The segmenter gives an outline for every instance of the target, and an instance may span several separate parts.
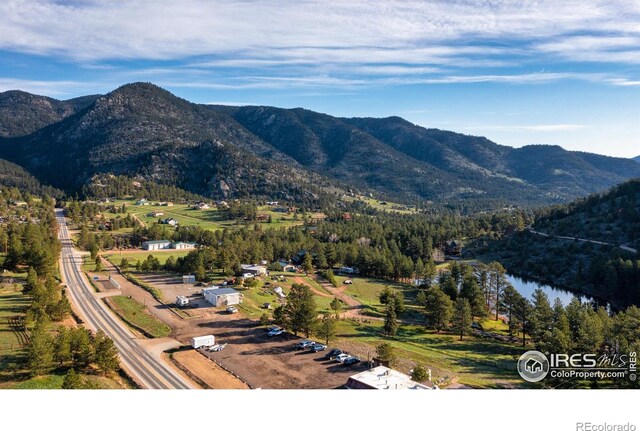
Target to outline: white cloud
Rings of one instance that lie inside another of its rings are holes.
[[[362,0],[290,1],[275,2],[264,0],[230,2],[201,0],[182,1],[168,0],[143,0],[134,2],[123,0],[91,0],[69,3],[46,0],[4,0],[0,5],[1,16],[0,45],[2,49],[48,55],[62,55],[79,60],[128,59],[172,59],[196,56],[221,56],[214,62],[263,61],[263,65],[275,58],[292,63],[309,62],[320,64],[325,61],[347,62],[351,61],[419,63],[447,61],[454,57],[462,59],[477,55],[488,56],[507,53],[513,48],[490,44],[496,41],[542,41],[534,50],[558,52],[580,57],[580,44],[590,47],[597,46],[604,37],[592,36],[576,39],[569,35],[595,31],[607,35],[609,42],[624,43],[624,38],[637,38],[640,32],[637,24],[640,13],[638,3],[632,0],[612,2],[603,0],[543,0],[486,2],[468,1],[366,1]],[[566,41],[548,44],[543,40],[567,37]]]
[[[520,131],[543,132],[565,132],[581,130],[589,127],[590,126],[579,124],[538,124],[534,125],[490,125],[468,126],[462,127],[463,129],[470,130],[508,131]]]
[[[67,96],[72,96],[76,94],[86,94],[95,93],[97,87],[106,91],[113,89],[113,84],[88,83],[76,81],[59,80],[55,81],[32,80],[5,78],[0,78],[0,92],[17,89],[31,93],[53,97],[63,98]]]

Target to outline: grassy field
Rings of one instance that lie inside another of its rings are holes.
[[[409,206],[384,200],[380,200],[368,197],[362,196],[357,196],[353,197],[347,196],[342,199],[348,202],[352,202],[356,201],[363,202],[375,209],[382,211],[393,212],[404,214],[414,214],[418,211],[412,206]]]
[[[14,378],[17,371],[21,370],[25,352],[22,343],[27,340],[20,334],[13,331],[10,323],[12,319],[24,317],[26,310],[29,305],[29,298],[21,293],[21,291],[16,291],[14,286],[9,286],[5,285],[0,287],[0,382],[10,380]]]
[[[17,316],[23,316],[29,304],[29,298],[18,291],[12,286],[0,286],[0,389],[61,389],[65,372],[59,371],[47,375],[35,377],[29,377],[27,370],[24,368],[25,350],[22,343],[26,341],[25,334],[18,334],[12,330],[8,319]],[[124,388],[123,384],[111,378],[91,375],[82,375],[82,378],[90,381],[100,388]]]
[[[518,346],[466,336],[463,341],[458,341],[458,336],[449,334],[439,334],[416,325],[401,325],[396,337],[383,337],[382,332],[382,322],[359,323],[347,320],[340,322],[338,341],[363,345],[373,354],[376,346],[383,342],[388,342],[396,348],[397,355],[405,364],[405,368],[418,363],[432,369],[433,380],[443,379],[447,381],[456,378],[462,384],[482,388],[489,388],[521,386],[523,382],[519,377],[516,370],[517,359],[522,352]]]
[[[144,223],[148,225],[152,223],[157,223],[158,218],[174,218],[181,226],[199,226],[205,229],[214,230],[243,226],[245,223],[234,220],[226,220],[224,212],[215,208],[200,210],[196,210],[185,204],[175,204],[171,207],[155,205],[135,205],[135,201],[129,200],[120,200],[113,203],[119,208],[125,203],[128,213],[135,215]],[[260,223],[265,228],[286,228],[303,224],[302,216],[297,218],[292,214],[284,213],[273,211],[273,207],[265,206],[258,206],[258,214],[266,214],[271,216],[272,223]],[[123,218],[124,214],[117,214],[106,212],[102,214],[108,218],[119,216]],[[154,211],[164,212],[163,216],[157,217],[147,215]]]
[[[171,328],[167,325],[148,312],[144,305],[131,298],[124,296],[115,296],[107,299],[108,303],[123,320],[135,328],[141,330],[153,338],[159,338],[168,336],[171,332]]]
[[[1,386],[2,389],[61,389],[64,381],[65,375],[61,373],[34,377],[17,382],[11,382]],[[127,385],[118,382],[108,377],[92,375],[80,374],[80,377],[84,380],[90,383],[97,389],[123,389],[127,387]]]
[[[271,272],[275,274],[285,275],[285,282],[267,280],[270,284],[265,286],[261,281],[259,287],[246,288],[242,287],[237,289],[243,293],[243,302],[240,307],[249,317],[256,318],[268,311],[263,308],[263,304],[268,302],[272,304],[272,309],[279,305],[278,297],[273,290],[277,286],[282,287],[283,293],[288,296],[292,284],[296,283],[290,273],[281,273]],[[314,294],[317,310],[321,313],[330,311],[329,305],[333,298]],[[307,284],[313,285],[316,290],[323,292],[325,291],[307,276],[300,276]]]

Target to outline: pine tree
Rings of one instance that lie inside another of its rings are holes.
[[[39,321],[31,333],[30,341],[27,353],[27,361],[29,370],[32,375],[42,375],[47,373],[54,367],[54,343],[53,339],[49,333],[46,323]]]
[[[299,332],[303,332],[308,338],[312,331],[317,317],[316,304],[313,294],[308,286],[301,284],[293,284],[287,298],[287,302],[284,308],[288,328],[293,331],[295,336]]]
[[[460,340],[463,340],[463,335],[469,333],[472,321],[472,317],[471,308],[469,302],[466,298],[457,298],[455,305],[453,323],[455,333],[460,334]]]
[[[334,314],[336,318],[338,318],[340,314],[342,307],[342,302],[336,297],[334,297],[330,304],[330,307]]]
[[[95,362],[99,369],[106,374],[117,371],[119,367],[119,360],[118,353],[113,340],[105,335],[102,331],[98,331],[95,336],[94,340]]]
[[[403,313],[406,309],[405,305],[404,294],[398,290],[393,297],[394,308],[396,313]]]
[[[412,380],[419,383],[423,382],[429,378],[429,373],[427,369],[425,367],[420,364],[416,364],[413,369],[411,375],[411,380]]]
[[[317,333],[318,337],[324,340],[326,345],[329,345],[330,343],[335,337],[337,333],[337,329],[336,320],[332,318],[324,314],[318,326]]]
[[[440,284],[440,289],[446,294],[447,294],[452,301],[455,301],[458,295],[458,288],[455,280],[453,276],[449,274],[443,274],[441,277],[439,284]]]
[[[95,270],[96,272],[100,272],[104,269],[103,268],[102,262],[100,256],[97,256],[95,259]]]
[[[94,353],[92,339],[90,332],[86,328],[80,327],[71,330],[71,349],[73,366],[76,368],[83,368],[89,365],[93,361]]]
[[[383,326],[384,334],[388,336],[395,336],[398,328],[398,324],[396,316],[395,307],[395,302],[390,302],[386,305],[385,312],[385,317]]]
[[[444,293],[441,289],[436,286],[428,288],[425,308],[426,306],[430,326],[439,332],[448,328],[451,318],[453,310],[452,302],[448,295]]]
[[[58,329],[58,334],[55,340],[55,359],[57,363],[62,367],[72,359],[71,348],[71,335],[69,330],[63,326]]]
[[[73,368],[71,368],[66,375],[62,385],[62,389],[84,389],[85,385],[81,378],[77,374]]]
[[[260,318],[260,325],[263,326],[269,326],[271,320],[268,314],[267,313],[263,313]]]
[[[307,274],[309,274],[313,273],[313,261],[310,252],[306,252],[304,256],[302,267]]]
[[[531,336],[534,342],[537,343],[541,340],[546,332],[552,332],[554,320],[554,313],[551,307],[547,296],[541,288],[536,288],[533,294],[533,307],[530,320],[531,324]]]
[[[25,294],[29,294],[34,291],[38,283],[38,275],[35,270],[31,267],[30,266],[28,270],[26,282],[23,289],[23,293]]]
[[[388,363],[389,367],[393,367],[397,360],[397,356],[394,348],[391,344],[387,343],[382,343],[376,347],[377,358],[382,361]]]

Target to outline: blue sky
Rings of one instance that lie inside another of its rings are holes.
[[[5,0],[0,3],[0,91],[19,89],[62,99],[88,94],[108,92],[127,82],[151,81],[189,100],[200,103],[261,104],[288,107],[302,107],[340,116],[381,116],[398,115],[420,125],[485,136],[504,145],[557,144],[569,149],[626,157],[640,155],[640,2],[636,1],[410,1],[205,1],[143,0],[134,2],[113,0],[97,1]]]

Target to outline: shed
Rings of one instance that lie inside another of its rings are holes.
[[[225,287],[226,288],[221,288],[217,287],[206,288],[202,290],[205,299],[214,306],[223,306],[234,305],[242,303],[242,294],[234,289]]]
[[[191,284],[195,283],[195,275],[189,274],[187,275],[183,275],[182,280],[183,284]]]
[[[249,264],[242,264],[241,267],[243,273],[249,273],[257,276],[264,275],[266,274],[267,270],[265,266]]]

